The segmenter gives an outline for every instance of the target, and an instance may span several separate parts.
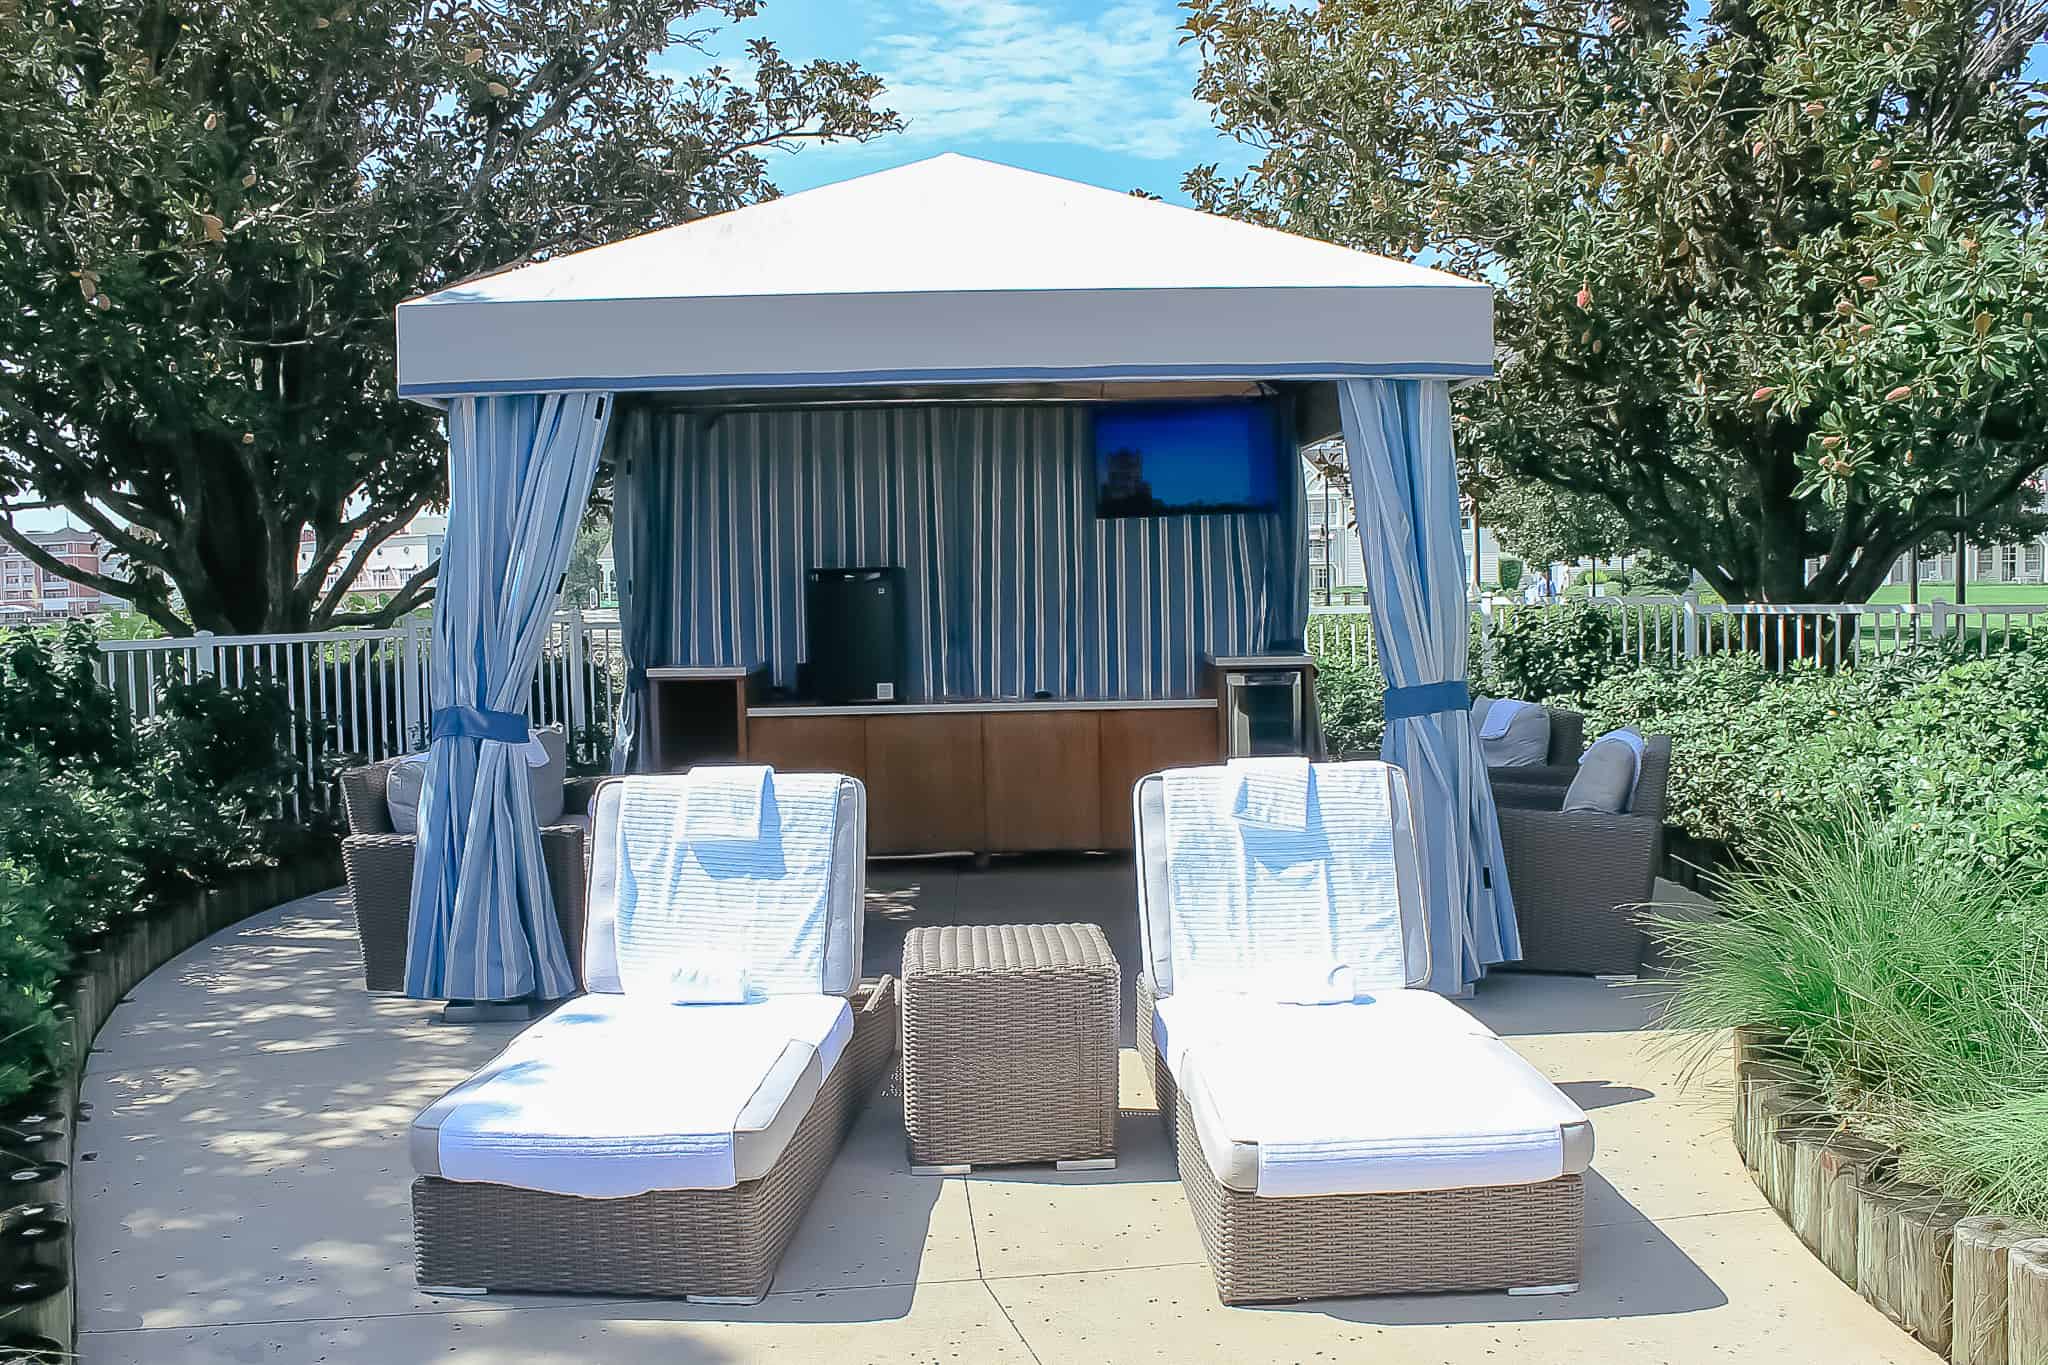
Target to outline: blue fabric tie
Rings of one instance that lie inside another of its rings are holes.
[[[469,738],[512,744],[524,744],[531,739],[530,719],[523,714],[468,707],[452,707],[435,710],[431,718],[430,739]]]
[[[1387,688],[1384,695],[1384,714],[1388,721],[1418,717],[1438,713],[1470,709],[1471,698],[1467,682],[1463,680]]]

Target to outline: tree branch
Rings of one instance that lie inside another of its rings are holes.
[[[51,554],[15,525],[9,508],[0,508],[0,539],[33,563],[55,576],[130,602],[160,624],[178,634],[188,634],[191,628],[169,611],[168,602],[149,585],[133,580],[122,580],[77,568]]]
[[[330,615],[346,597],[351,586],[373,552],[414,517],[428,500],[422,495],[406,506],[382,517],[374,527],[363,532],[362,541],[315,610],[316,617]],[[351,527],[365,519],[359,516],[346,526],[342,544],[356,532]],[[316,584],[322,580],[315,577],[312,582]]]
[[[337,613],[330,617],[327,624],[331,626],[360,626],[380,628],[417,607],[426,600],[427,593],[442,564],[438,559],[414,574],[399,592],[373,612]]]

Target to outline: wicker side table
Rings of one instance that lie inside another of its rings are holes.
[[[921,1174],[961,1174],[979,1165],[1054,1161],[1062,1170],[1114,1167],[1118,1111],[1118,1019],[1121,971],[1100,929],[1093,924],[918,928],[906,935],[901,990],[904,1112],[913,1170]]]

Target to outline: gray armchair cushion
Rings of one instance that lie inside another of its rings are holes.
[[[534,731],[534,737],[548,753],[545,765],[527,767],[537,826],[561,825],[565,813],[566,739],[564,730],[557,725]],[[417,815],[426,765],[423,756],[415,760],[402,760],[392,764],[386,788],[386,801],[393,833],[417,834]],[[515,762],[526,763],[527,750],[517,750]]]
[[[538,825],[545,826],[561,823],[564,810],[564,784],[567,778],[565,731],[559,726],[551,726],[533,731],[534,738],[546,749],[548,760],[545,765],[528,769],[532,787],[533,804]]]
[[[418,808],[427,764],[423,761],[400,761],[391,765],[386,783],[386,800],[392,832],[407,835],[416,835]]]
[[[1562,809],[1566,812],[1620,814],[1628,811],[1637,776],[1638,760],[1632,748],[1620,738],[1602,738],[1589,748],[1580,763],[1578,772],[1565,794]]]
[[[1521,707],[1509,722],[1504,734],[1494,739],[1481,738],[1481,745],[1486,764],[1490,768],[1507,768],[1544,765],[1548,759],[1551,739],[1551,716],[1546,708],[1534,705]],[[1472,714],[1475,731],[1482,730],[1495,699],[1479,697],[1474,699]]]

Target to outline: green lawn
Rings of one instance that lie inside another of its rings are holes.
[[[1995,605],[2048,603],[2048,585],[1972,582],[1967,585],[1966,602],[1971,604]],[[1920,602],[1955,601],[1954,582],[1938,583],[1922,578]],[[1873,603],[1888,604],[1904,603],[1907,599],[1907,587],[1901,584],[1883,586],[1870,598]]]

